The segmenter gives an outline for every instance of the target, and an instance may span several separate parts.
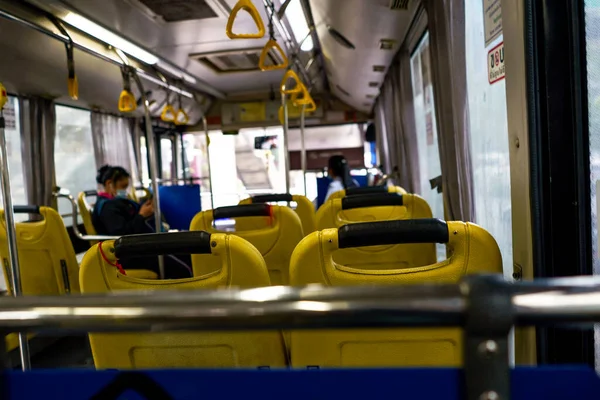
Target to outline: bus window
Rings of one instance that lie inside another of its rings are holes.
[[[54,156],[56,173],[56,185],[69,190],[74,197],[82,191],[96,188],[96,167],[93,149],[90,111],[56,105],[56,132]],[[63,215],[72,213],[71,205],[62,199],[59,203],[59,213]],[[64,218],[66,226],[72,225],[72,217]]]
[[[585,0],[585,14],[587,63],[589,136],[591,199],[591,211],[593,266],[593,275],[600,275],[600,248],[598,231],[599,227],[598,220],[600,216],[598,198],[598,194],[600,190],[600,24],[600,5],[597,1]],[[596,359],[596,369],[600,374],[600,325],[596,325],[595,333]]]
[[[4,110],[4,114],[6,121],[6,148],[10,172],[10,179],[13,204],[27,204],[27,199],[25,182],[23,168],[21,148],[20,112],[18,101],[16,97],[9,96],[9,100]],[[15,214],[15,221],[21,221],[25,220],[29,217],[24,214]]]
[[[418,146],[421,187],[421,194],[431,207],[434,218],[444,219],[443,195],[435,189],[431,189],[430,180],[441,175],[441,168],[439,156],[436,119],[429,51],[429,35],[427,32],[411,56],[411,70],[413,87],[415,122]],[[438,245],[438,260],[446,259],[446,250],[444,245]]]
[[[504,273],[506,277],[511,278],[513,271],[512,230],[510,168],[505,80],[501,79],[493,83],[489,82],[487,63],[483,62],[488,56],[488,52],[498,47],[503,41],[502,34],[486,46],[484,36],[483,3],[479,0],[466,0],[465,5],[465,13],[467,86],[470,130],[471,156],[476,216],[476,222],[491,233],[497,241],[502,254]]]

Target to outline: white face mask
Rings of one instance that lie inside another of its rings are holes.
[[[117,190],[116,193],[115,197],[120,198],[126,198],[128,197],[128,193],[127,190],[123,189],[119,189],[121,190]]]

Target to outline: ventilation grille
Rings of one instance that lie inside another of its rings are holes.
[[[259,71],[259,58],[263,48],[256,48],[252,49],[247,49],[223,52],[212,53],[194,54],[190,55],[190,58],[206,65],[218,73],[233,73],[240,72]],[[282,61],[280,54],[274,49],[269,51],[265,65],[273,65],[280,64]]]
[[[373,67],[373,71],[376,72],[385,72],[386,67],[381,65],[376,65],[374,66]]]
[[[207,4],[205,0],[138,0],[156,14],[162,16],[165,21],[170,22],[177,22],[181,21],[214,18],[218,16],[212,8]]]
[[[369,82],[369,87],[373,87],[375,88],[379,87],[379,82]]]
[[[391,0],[390,3],[390,9],[395,10],[408,10],[408,6],[409,0]]]
[[[395,47],[396,41],[392,39],[381,39],[379,43],[379,48],[383,50],[391,50]]]

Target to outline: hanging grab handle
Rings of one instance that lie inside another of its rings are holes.
[[[124,112],[134,112],[137,108],[137,101],[135,97],[131,91],[130,78],[131,71],[130,67],[125,66],[122,67],[122,71],[123,89],[120,95],[118,105],[119,111]]]
[[[282,94],[289,94],[300,93],[302,90],[302,84],[300,79],[296,73],[290,68],[284,75],[280,86],[280,90]],[[288,86],[288,82],[290,79],[293,80],[294,84],[290,89]]]
[[[399,220],[383,221],[363,223],[356,223],[342,226],[338,230],[338,248],[348,248],[369,246],[416,243],[448,243],[449,239],[448,227],[446,222],[436,219],[416,219],[412,220]]]
[[[182,107],[177,112],[173,122],[177,125],[187,125],[189,121],[189,116]]]
[[[203,231],[190,231],[184,232],[162,233],[124,236],[115,241],[114,245],[115,255],[118,259],[125,258],[136,258],[152,256],[167,255],[206,254],[211,254],[211,234]]]
[[[161,120],[165,122],[173,122],[175,121],[176,113],[172,105],[168,103],[167,103],[163,109],[161,115]]]
[[[265,36],[265,27],[258,11],[250,0],[239,0],[233,8],[229,16],[226,28],[226,34],[231,39],[259,39]],[[238,13],[242,9],[246,11],[250,14],[256,25],[258,32],[253,34],[239,34],[233,33],[233,25]]]
[[[4,107],[8,101],[8,97],[7,92],[5,88],[0,81],[0,110],[4,108]]]
[[[289,61],[283,50],[276,41],[271,39],[264,46],[260,56],[259,63],[259,68],[263,71],[267,71],[283,69],[287,68],[289,64]],[[272,65],[268,66],[265,64],[268,54],[271,49],[277,50],[282,58],[283,61],[279,64]]]
[[[314,99],[313,100],[311,96],[310,101],[310,102],[306,107],[304,111],[307,112],[312,112],[316,111],[317,107],[315,102]]]
[[[314,102],[308,90],[305,85],[301,83],[301,91],[297,93],[292,94],[291,99],[293,104],[297,106],[306,105],[310,105],[311,102]]]
[[[75,72],[74,51],[74,43],[71,37],[64,27],[61,21],[60,22],[57,18],[50,14],[47,14],[47,18],[51,21],[60,32],[63,35],[67,38],[65,45],[67,59],[68,77],[67,84],[69,96],[74,100],[78,100],[79,91],[78,80]]]

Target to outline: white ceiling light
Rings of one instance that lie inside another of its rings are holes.
[[[72,12],[69,12],[64,18],[65,22],[98,39],[116,48],[145,63],[152,65],[156,64],[159,59],[154,55],[136,45],[80,15]]]
[[[310,32],[307,22],[300,0],[292,0],[285,11],[285,14],[289,24],[298,43],[303,40],[300,47],[302,51],[311,51],[314,46],[312,36],[308,36]]]
[[[184,71],[183,70],[173,66],[165,61],[159,60],[157,66],[161,69],[178,78],[182,79],[191,84],[197,84],[197,79]]]

